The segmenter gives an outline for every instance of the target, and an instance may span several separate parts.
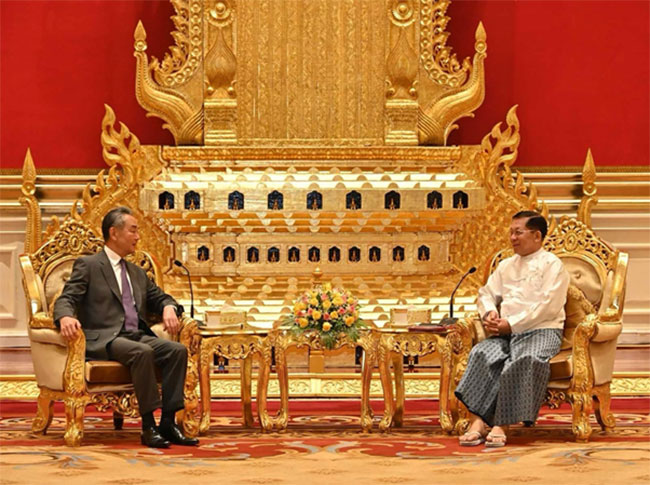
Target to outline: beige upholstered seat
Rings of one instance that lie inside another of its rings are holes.
[[[601,239],[585,224],[575,219],[563,217],[557,227],[545,240],[545,248],[560,257],[571,277],[565,309],[566,317],[561,351],[551,360],[551,373],[546,400],[548,406],[557,407],[563,402],[571,403],[573,412],[572,429],[578,441],[587,441],[592,431],[589,421],[593,402],[596,418],[604,431],[615,427],[615,418],[610,412],[610,386],[613,370],[617,339],[622,329],[622,318],[628,255],[613,248]],[[509,248],[498,253],[490,260],[485,272],[485,281],[501,260],[513,254]],[[474,344],[485,338],[482,326],[476,318],[464,322],[471,326],[475,336]]]
[[[29,308],[29,337],[36,380],[40,390],[37,415],[32,424],[33,432],[45,433],[53,417],[53,400],[64,400],[66,411],[65,443],[70,446],[79,446],[83,435],[83,418],[85,406],[92,404],[101,410],[113,408],[116,428],[121,428],[123,415],[137,416],[137,405],[128,368],[117,362],[85,360],[85,339],[81,333],[72,341],[65,341],[52,320],[52,307],[70,273],[75,259],[84,254],[91,254],[102,249],[103,241],[93,230],[77,220],[69,217],[34,253],[21,255],[20,260],[24,286]],[[146,252],[138,251],[129,259],[144,268],[152,280],[161,286],[159,270],[153,259]],[[196,323],[188,318],[183,318],[181,335],[187,334]],[[160,337],[167,338],[161,324],[154,324],[151,328]]]

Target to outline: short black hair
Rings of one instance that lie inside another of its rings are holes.
[[[123,227],[125,223],[124,218],[125,215],[132,215],[132,212],[130,208],[124,206],[120,206],[109,211],[104,217],[102,221],[102,234],[105,241],[108,241],[110,237],[110,227]]]
[[[539,213],[535,211],[519,211],[511,218],[514,220],[516,219],[527,218],[526,222],[525,227],[530,230],[538,231],[541,233],[542,241],[545,238],[548,230],[548,225],[546,219]]]

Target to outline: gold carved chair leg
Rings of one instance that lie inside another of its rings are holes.
[[[259,370],[257,388],[257,401],[258,417],[260,425],[263,431],[271,431],[273,428],[273,422],[268,413],[267,407],[268,385],[271,367],[271,354],[272,344],[269,343],[269,339],[265,339],[262,350],[259,354]]]
[[[254,427],[254,421],[252,413],[251,393],[252,383],[252,355],[250,354],[241,360],[240,378],[241,382],[241,397],[242,411],[245,427]]]
[[[571,392],[569,396],[572,408],[572,430],[578,442],[587,442],[592,432],[591,426],[589,422],[589,417],[591,413],[591,408],[592,398],[591,393],[581,392]]]
[[[54,401],[41,390],[37,402],[37,414],[32,423],[32,431],[35,433],[39,433],[46,434],[47,430],[53,419],[53,415]]]
[[[608,383],[593,388],[594,400],[594,409],[597,420],[603,431],[613,431],[616,425],[615,417],[610,411],[610,384]]]
[[[211,414],[211,400],[210,375],[212,352],[203,345],[201,345],[200,352],[200,360],[199,371],[200,375],[199,379],[201,402],[201,416],[199,428],[199,433],[204,434],[208,432],[210,426]]]
[[[66,418],[66,427],[64,435],[64,440],[67,446],[74,447],[80,446],[83,437],[84,419],[85,408],[88,400],[84,397],[78,397],[70,396],[65,398],[64,402]]]
[[[403,421],[405,398],[405,390],[403,366],[403,354],[391,353],[391,358],[393,366],[395,389],[395,408],[393,413],[392,424],[396,427],[402,427]]]

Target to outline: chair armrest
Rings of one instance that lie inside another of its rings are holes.
[[[166,331],[162,322],[162,321],[157,322],[150,325],[150,329],[152,330],[157,337],[166,339],[167,340],[177,341],[177,342],[181,340],[181,336],[183,332],[188,330],[190,327],[194,329],[197,327],[197,322],[184,314],[179,317],[179,331],[176,335],[172,335]]]
[[[475,345],[483,340],[487,337],[485,331],[480,318],[477,314],[473,314],[461,320],[457,323],[469,329],[472,335],[472,341],[473,345]]]
[[[64,388],[66,392],[72,395],[77,396],[83,395],[86,391],[85,376],[85,360],[86,342],[84,332],[80,331],[71,340],[67,341],[68,349],[68,354],[65,371],[63,378]]]
[[[50,317],[47,313],[43,312],[37,312],[31,317],[29,324],[32,329],[49,329],[58,330],[58,328],[55,324],[52,317]]]
[[[604,342],[614,340],[619,336],[622,330],[622,324],[620,321],[603,323],[602,320],[602,314],[597,322],[594,335],[591,340],[593,342]]]
[[[585,318],[575,329],[573,345],[575,355],[576,346],[581,346],[588,347],[590,342],[606,342],[616,339],[622,330],[622,324],[620,321],[611,323],[602,321],[602,315],[598,315],[594,313],[589,313]]]
[[[602,322],[614,323],[621,322],[625,297],[626,283],[626,278],[628,262],[629,257],[627,253],[618,252],[614,275],[612,283],[611,294],[606,308],[599,315]]]
[[[50,344],[57,345],[61,347],[68,347],[68,343],[61,335],[59,329],[43,328],[35,328],[31,327],[29,337],[31,341],[40,343],[45,344]]]
[[[198,322],[195,320],[183,314],[180,319],[180,330],[178,336],[178,341],[186,346],[191,354],[198,352],[200,340],[200,336],[198,332]]]

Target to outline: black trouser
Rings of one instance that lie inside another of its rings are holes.
[[[109,358],[118,361],[129,368],[139,406],[141,416],[162,407],[163,412],[176,412],[184,407],[184,386],[187,364],[187,350],[182,344],[148,335],[141,331],[134,332],[122,332],[107,347]],[[156,366],[160,369],[162,380],[162,402],[158,389],[156,377]]]

